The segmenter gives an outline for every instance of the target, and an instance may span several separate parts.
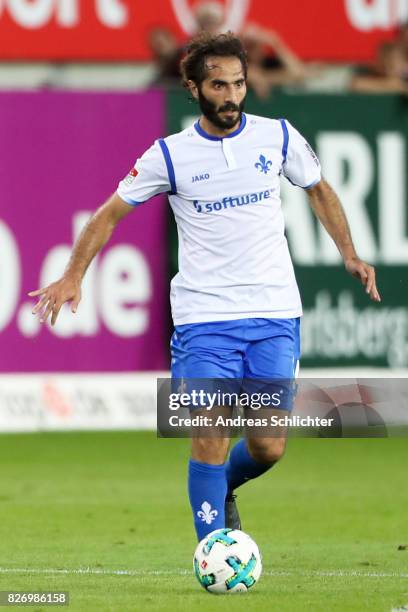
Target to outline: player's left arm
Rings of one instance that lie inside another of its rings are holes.
[[[377,289],[375,271],[374,267],[363,261],[359,258],[354,247],[348,222],[344,210],[338,197],[326,180],[322,179],[317,183],[306,190],[309,197],[310,204],[314,212],[336,244],[343,258],[346,270],[354,277],[360,280],[365,287],[367,292],[372,300],[379,302],[381,299]]]

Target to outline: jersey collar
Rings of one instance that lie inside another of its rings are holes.
[[[236,130],[224,137],[219,137],[208,134],[207,132],[203,130],[198,120],[194,125],[195,128],[198,134],[204,138],[213,141],[220,141],[226,138],[231,138],[236,136],[241,133],[245,126],[247,121],[245,113],[242,113],[242,117],[240,126]]]

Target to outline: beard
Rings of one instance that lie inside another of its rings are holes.
[[[228,102],[219,108],[207,98],[204,95],[200,89],[198,89],[198,100],[201,111],[206,118],[215,126],[220,129],[231,129],[237,125],[240,125],[242,119],[242,115],[245,105],[246,95],[238,106],[232,102]],[[221,117],[220,113],[226,111],[234,111],[238,112],[238,118],[230,117]]]

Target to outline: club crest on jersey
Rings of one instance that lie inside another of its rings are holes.
[[[270,170],[272,166],[272,161],[268,160],[266,160],[265,156],[261,154],[257,163],[255,163],[255,168],[259,169],[261,172],[267,174]]]
[[[209,173],[203,173],[205,174],[195,175],[192,178],[192,183],[198,182],[204,180],[208,180],[210,177]]]
[[[138,174],[138,171],[135,169],[137,168],[132,168],[127,175],[124,180],[124,183],[130,186]]]

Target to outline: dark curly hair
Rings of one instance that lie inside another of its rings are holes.
[[[196,85],[200,85],[204,81],[207,76],[206,60],[209,56],[228,57],[237,57],[241,62],[244,74],[246,79],[248,66],[246,52],[240,39],[230,31],[215,36],[207,33],[202,33],[193,38],[187,46],[186,54],[180,64],[180,69],[184,86],[188,87],[187,81],[194,81]]]

